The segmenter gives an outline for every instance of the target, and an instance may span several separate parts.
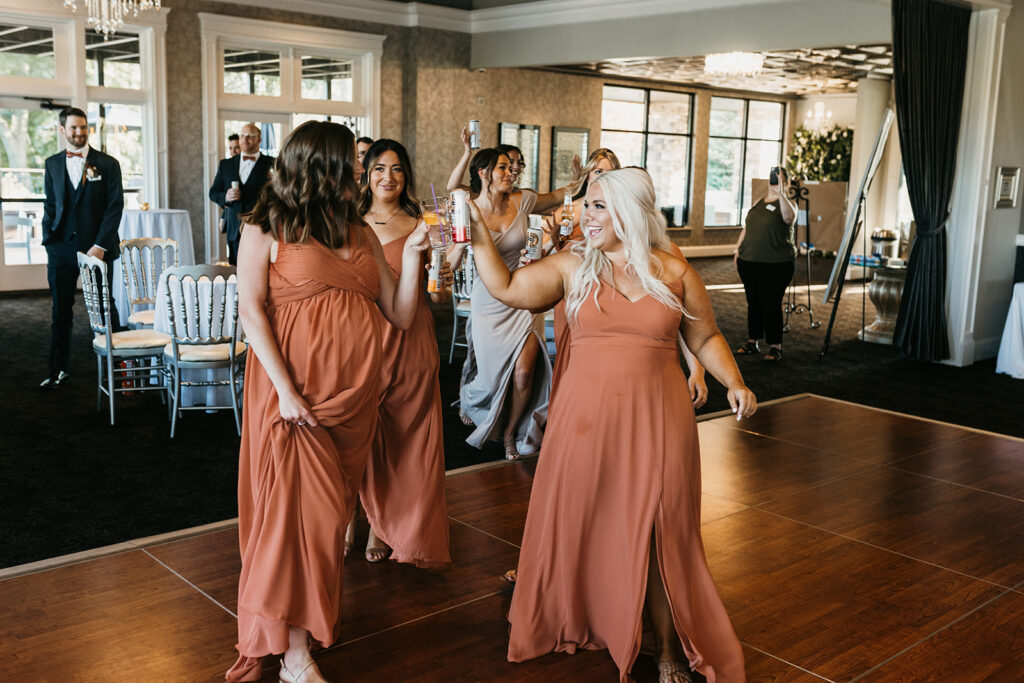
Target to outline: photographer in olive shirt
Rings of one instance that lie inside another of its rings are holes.
[[[737,269],[744,286],[748,309],[748,341],[735,351],[735,355],[756,355],[759,351],[758,341],[763,337],[770,349],[763,359],[769,361],[781,361],[783,325],[782,302],[787,288],[794,274],[797,251],[794,239],[795,205],[785,196],[788,185],[788,175],[784,168],[776,167],[771,170],[769,190],[765,199],[757,202],[747,213],[734,256]]]

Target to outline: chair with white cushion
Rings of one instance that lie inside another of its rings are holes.
[[[160,361],[164,348],[170,340],[169,335],[149,329],[144,329],[113,332],[111,325],[112,298],[107,283],[107,264],[101,260],[79,252],[78,263],[81,277],[83,297],[94,337],[92,346],[97,358],[97,410],[101,410],[102,394],[108,395],[111,426],[115,423],[115,393],[154,391],[166,391],[165,385],[151,383],[152,371],[162,372],[164,368]]]
[[[172,336],[164,351],[164,361],[168,369],[172,399],[170,436],[174,437],[178,417],[183,410],[233,410],[237,429],[240,435],[240,418],[239,395],[242,385],[246,347],[245,342],[239,341],[237,292],[234,267],[204,265],[167,268],[162,275],[167,292],[168,319]],[[183,386],[228,387],[231,400],[230,405],[181,406],[181,390]],[[182,370],[213,370],[228,369],[228,379],[182,380]]]
[[[121,241],[120,246],[121,254],[120,258],[125,290],[129,305],[130,316],[126,324],[130,329],[153,328],[155,314],[153,309],[136,310],[138,306],[150,306],[155,304],[156,293],[161,274],[166,268],[178,266],[178,243],[171,239],[147,237]]]
[[[475,277],[475,267],[472,250],[466,249],[460,267],[453,272],[452,300],[453,310],[453,327],[449,358],[449,364],[453,362],[454,350],[457,347],[468,348],[468,343],[465,332],[467,328],[463,322],[463,333],[459,334],[459,319],[469,320],[471,309],[471,294]]]

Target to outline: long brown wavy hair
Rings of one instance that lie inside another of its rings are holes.
[[[359,215],[364,215],[369,211],[373,197],[369,182],[372,169],[382,155],[388,151],[394,152],[398,159],[403,175],[403,188],[399,196],[399,205],[403,211],[411,217],[418,218],[421,214],[419,203],[415,195],[415,180],[412,165],[406,149],[401,143],[391,139],[381,139],[374,142],[367,151],[364,157],[363,164],[365,171],[358,205]]]
[[[352,225],[362,225],[363,221],[356,207],[359,190],[354,173],[355,153],[355,138],[351,130],[343,125],[329,122],[309,121],[292,131],[284,141],[269,182],[262,188],[258,201],[247,221],[282,242],[301,243],[313,239],[332,249],[342,248],[350,242],[349,230]]]

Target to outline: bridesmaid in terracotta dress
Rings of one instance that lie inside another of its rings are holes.
[[[650,177],[642,169],[624,169],[604,174],[589,187],[581,220],[586,242],[509,274],[485,229],[472,231],[479,276],[497,299],[515,308],[544,309],[565,298],[573,349],[554,401],[534,481],[510,613],[509,661],[522,661],[555,651],[608,648],[625,682],[639,651],[642,613],[646,608],[655,631],[660,679],[663,683],[691,680],[688,665],[715,683],[745,680],[742,651],[708,569],[700,533],[700,472],[696,422],[676,350],[678,330],[703,365],[727,388],[729,402],[739,419],[754,414],[756,399],[743,382],[729,348],[716,325],[708,295],[698,275],[687,263],[671,254]]]
[[[309,652],[310,639],[325,648],[336,640],[340,622],[344,534],[370,454],[376,426],[381,366],[381,315],[401,330],[413,323],[421,297],[417,289],[422,253],[429,245],[425,226],[419,226],[405,242],[402,254],[402,277],[396,282],[380,244],[356,211],[356,178],[363,171],[356,160],[354,135],[347,127],[327,122],[306,122],[285,139],[272,181],[265,187],[241,237],[238,274],[239,314],[251,347],[246,375],[239,471],[239,533],[242,564],[238,598],[239,659],[226,676],[228,681],[259,681],[263,656],[282,653],[280,681],[310,683],[323,680]]]
[[[385,322],[383,336],[383,359],[379,421],[372,454],[359,495],[371,525],[365,555],[369,562],[379,562],[389,556],[394,560],[428,567],[449,562],[449,526],[446,508],[441,396],[438,373],[440,363],[433,318],[426,303],[422,301],[412,325],[404,332]],[[387,261],[396,279],[401,273],[404,242],[415,230],[421,214],[416,200],[413,170],[405,147],[392,139],[377,140],[364,156],[365,180],[359,203],[359,211],[380,241]],[[452,294],[447,288],[443,293],[429,294],[435,303],[446,303]],[[347,546],[354,535],[354,516],[346,540]],[[451,270],[442,274],[450,282]]]

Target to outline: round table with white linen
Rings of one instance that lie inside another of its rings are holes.
[[[1013,294],[1002,337],[997,359],[996,372],[1010,375],[1018,379],[1024,379],[1024,282],[1014,284]]]
[[[177,242],[178,265],[185,266],[195,265],[195,259],[189,211],[177,209],[152,209],[144,211],[125,209],[119,227],[119,240],[125,240],[149,237],[172,239]],[[125,326],[131,313],[125,289],[120,257],[114,263],[112,293],[120,320],[121,325]]]

